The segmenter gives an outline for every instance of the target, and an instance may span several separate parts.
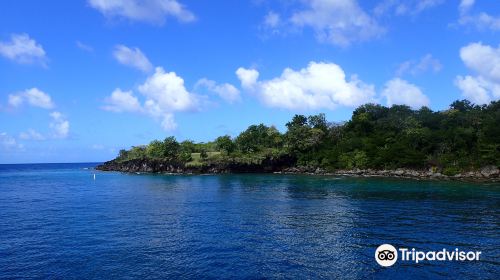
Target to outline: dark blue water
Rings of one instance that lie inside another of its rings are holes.
[[[174,176],[134,175],[98,172],[94,182],[90,164],[52,164],[48,165],[0,165],[0,278],[101,278],[189,278],[193,279],[214,278],[343,278],[430,278],[497,279],[500,275],[500,186],[496,184],[476,184],[445,182],[423,182],[407,180],[268,175]],[[473,262],[448,262],[398,263],[388,268],[380,267],[374,260],[375,247],[383,243],[389,243],[397,247],[413,247],[421,250],[460,249],[482,251],[481,260]]]

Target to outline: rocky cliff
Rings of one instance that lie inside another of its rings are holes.
[[[103,164],[96,167],[97,170],[106,171],[136,172],[159,173],[180,173],[189,174],[212,173],[266,173],[279,172],[293,165],[294,160],[287,157],[282,157],[275,159],[264,159],[260,164],[242,163],[236,161],[232,161],[208,163],[197,166],[186,165],[181,162],[161,160],[141,159],[130,160],[121,162],[114,160],[106,162]]]
[[[96,167],[97,170],[106,171],[157,173],[198,174],[242,173],[265,173],[298,174],[333,175],[342,176],[371,177],[391,177],[421,179],[454,180],[500,182],[500,169],[496,166],[487,166],[478,170],[466,172],[450,176],[441,173],[439,169],[431,168],[428,170],[416,170],[399,168],[394,170],[382,170],[364,169],[343,170],[327,171],[320,168],[304,167],[297,167],[293,166],[294,161],[290,158],[282,158],[278,159],[264,159],[261,164],[246,164],[235,162],[211,163],[198,166],[187,166],[180,162],[160,160],[140,159],[132,160],[121,162],[114,160],[106,162]]]
[[[477,170],[465,172],[453,175],[446,175],[441,173],[441,170],[434,168],[430,168],[427,170],[419,170],[399,168],[392,170],[359,169],[347,170],[336,170],[332,172],[327,171],[320,168],[294,167],[286,168],[278,173],[289,174],[305,174],[328,175],[346,176],[367,177],[392,177],[401,178],[424,179],[449,180],[472,181],[477,181],[500,182],[500,171],[498,167],[490,165]]]

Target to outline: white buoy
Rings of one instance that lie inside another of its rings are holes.
[[[94,172],[93,177],[93,179],[96,180],[96,174]]]

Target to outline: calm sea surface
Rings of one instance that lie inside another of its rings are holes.
[[[0,165],[0,278],[112,279],[117,278],[168,279],[241,278],[286,278],[309,279],[323,278],[350,279],[379,278],[409,278],[500,279],[500,185],[447,182],[425,182],[389,179],[363,179],[303,176],[261,175],[168,176],[94,172],[91,168],[96,164],[41,164],[37,165]],[[428,262],[418,263],[398,262],[390,268],[382,268],[373,260],[376,246],[384,243],[423,250],[459,249],[482,251],[481,260],[474,262]]]

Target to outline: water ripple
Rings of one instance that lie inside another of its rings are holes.
[[[93,171],[77,164],[28,167],[0,167],[0,278],[87,278],[94,279],[125,278],[136,279],[180,278],[184,279],[327,278],[357,279],[374,278],[469,278],[494,279],[500,275],[500,186],[492,184],[475,184],[384,179],[360,179],[324,177],[260,175],[186,176],[134,176],[117,173],[98,173],[96,181],[92,180]],[[422,250],[454,249],[481,250],[483,259],[479,262],[449,262],[399,263],[388,269],[377,265],[373,257],[375,248],[382,243]]]

